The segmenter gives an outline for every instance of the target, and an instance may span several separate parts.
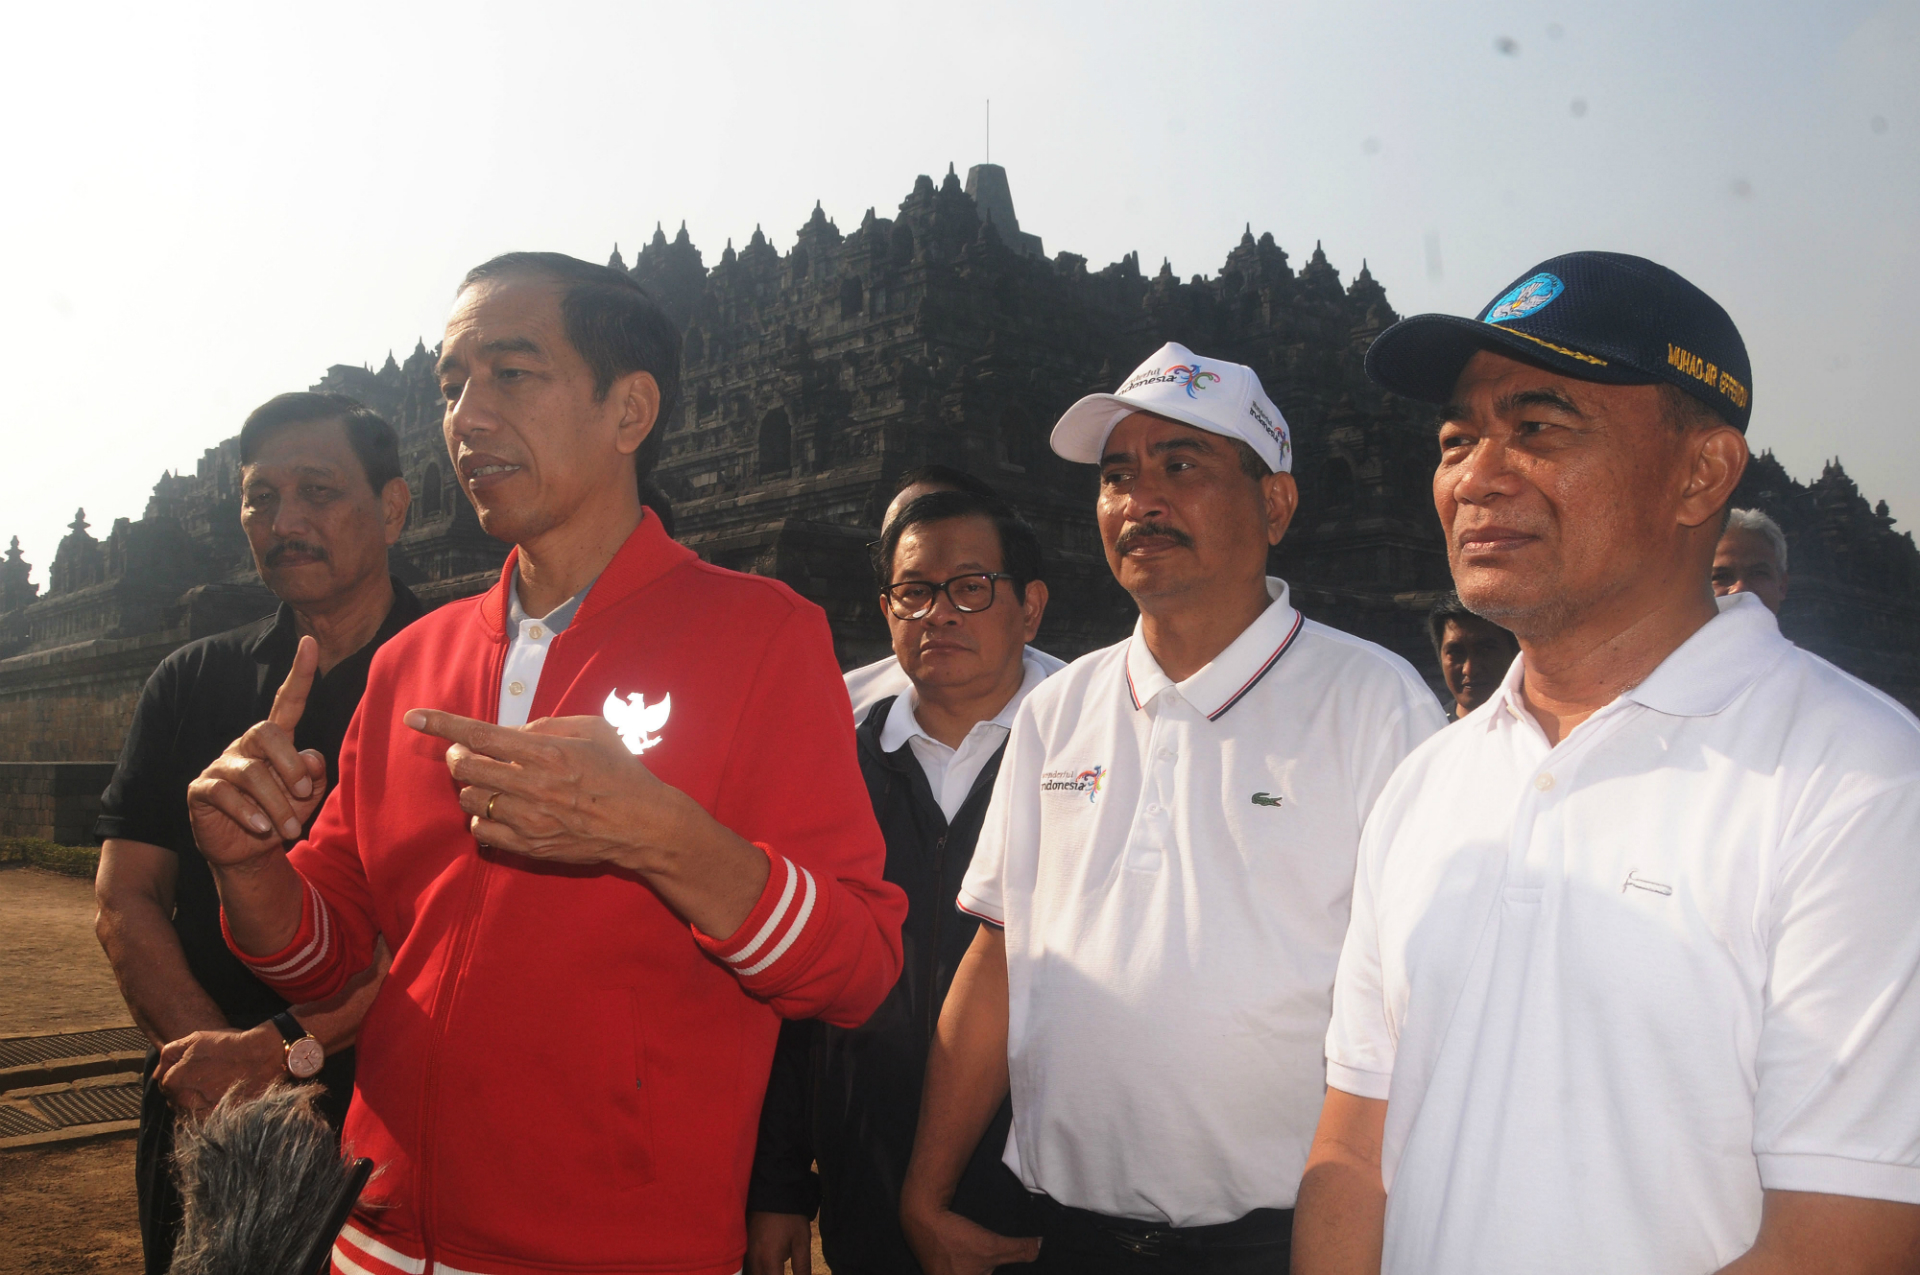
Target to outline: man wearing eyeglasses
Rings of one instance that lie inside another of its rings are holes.
[[[1437,701],[1407,662],[1377,646],[1302,618],[1266,565],[1296,508],[1288,427],[1250,369],[1166,345],[1112,393],[1075,403],[1051,433],[1058,455],[1099,467],[1097,518],[1110,567],[1142,613],[1130,639],[1084,657],[1036,689],[1017,713],[984,827],[957,904],[984,921],[956,975],[933,1041],[911,1171],[903,1190],[903,1224],[928,1271],[972,1275],[1036,1256],[1042,1272],[1235,1275],[1286,1270],[1295,1197],[1324,1092],[1323,1044],[1363,820],[1400,759],[1443,724]],[[953,1208],[980,1135],[1010,1090],[1014,1115],[1005,1159],[1036,1197],[1042,1241],[1006,1239]]]
[[[964,491],[995,501],[1001,498],[990,485],[970,472],[934,462],[908,471],[898,479],[896,489],[880,520],[881,531],[909,504],[920,497],[938,491]],[[882,659],[847,671],[843,677],[850,699],[856,727],[878,701],[906,694],[912,682],[896,656],[890,653]],[[1022,659],[1028,667],[1039,667],[1048,675],[1065,667],[1066,662],[1029,644]]]
[[[930,1034],[951,981],[980,923],[954,905],[986,812],[1015,711],[1050,672],[1025,645],[1038,630],[1048,598],[1038,537],[991,489],[938,491],[911,499],[887,524],[873,556],[895,654],[909,684],[904,692],[873,703],[857,730],[861,766],[887,847],[886,879],[906,891],[910,907],[903,933],[904,968],[889,997],[866,1024],[853,1030],[800,1021],[784,1025],[765,1104],[748,1198],[748,1275],[777,1275],[790,1260],[796,1275],[810,1270],[810,1218],[818,1207],[824,1255],[836,1275],[918,1275],[920,1269],[898,1224],[900,1188],[910,1157]],[[1003,1100],[961,1175],[955,1208],[991,1232],[1027,1234],[1028,1192],[1001,1160],[1012,1110]],[[1030,1255],[1031,1241],[1004,1241],[1011,1261]]]

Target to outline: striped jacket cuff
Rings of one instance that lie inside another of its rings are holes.
[[[744,981],[769,982],[777,978],[798,951],[807,946],[800,941],[825,910],[821,884],[810,871],[759,843],[755,843],[770,859],[768,880],[752,913],[733,935],[719,941],[694,930],[700,945]]]
[[[256,958],[235,945],[223,908],[220,919],[222,932],[229,948],[263,982],[280,987],[297,986],[325,967],[334,956],[338,941],[338,928],[322,897],[312,884],[303,882],[305,889],[301,920],[293,939],[277,953]]]

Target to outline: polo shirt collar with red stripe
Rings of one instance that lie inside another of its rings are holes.
[[[1139,620],[1127,646],[1126,677],[1134,709],[1141,709],[1170,689],[1212,721],[1219,720],[1275,667],[1298,635],[1303,617],[1290,605],[1288,584],[1277,577],[1267,577],[1266,583],[1271,602],[1264,612],[1211,662],[1178,684],[1167,676],[1147,647]]]

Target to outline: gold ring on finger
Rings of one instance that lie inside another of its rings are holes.
[[[488,821],[493,821],[493,807],[501,793],[495,790],[490,797],[485,809],[483,817]]]

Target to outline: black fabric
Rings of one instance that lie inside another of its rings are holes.
[[[1612,384],[1667,383],[1698,399],[1744,432],[1751,414],[1752,373],[1747,351],[1734,321],[1718,303],[1670,268],[1627,254],[1587,251],[1550,258],[1513,281],[1473,318],[1432,314],[1412,316],[1389,327],[1371,345],[1364,360],[1368,378],[1392,392],[1437,405],[1446,404],[1465,365],[1482,348],[1493,348],[1579,379]]]
[[[857,730],[860,764],[887,848],[885,878],[904,889],[909,903],[900,980],[865,1025],[849,1031],[810,1021],[784,1024],[763,1109],[748,1199],[748,1210],[818,1215],[823,1252],[831,1268],[880,1275],[920,1275],[897,1220],[900,1192],[912,1148],[931,1036],[957,966],[973,940],[979,921],[959,910],[955,902],[981,828],[1004,748],[985,765],[950,826],[908,744],[890,754],[881,751],[880,734],[894,699],[875,703]],[[955,1211],[1001,1234],[1037,1234],[1031,1196],[1001,1160],[1011,1120],[1011,1102],[1003,1102],[964,1172],[954,1203]]]
[[[275,693],[291,668],[299,637],[292,609],[284,603],[273,617],[185,645],[161,662],[143,691],[95,827],[96,838],[141,841],[170,851],[178,857],[174,923],[190,972],[235,1029],[249,1029],[287,1007],[287,1002],[258,980],[228,950],[220,931],[218,899],[210,870],[195,845],[187,813],[186,786],[233,741],[268,714]],[[162,1273],[168,1266],[179,1224],[179,1201],[170,1176],[173,1115],[152,1075],[158,1054],[151,1053],[145,1070],[141,1123],[136,1150],[136,1178],[147,1270]],[[317,679],[294,737],[297,747],[318,749],[327,759],[330,786],[336,781],[340,744],[365,688],[368,667],[375,649],[421,614],[420,602],[396,580],[394,603],[370,643]],[[330,1056],[315,1080],[325,1091],[316,1106],[336,1129],[342,1122],[353,1086],[354,1055],[350,1049]]]
[[[1119,1219],[1061,1205],[1047,1197],[1038,1197],[1043,1239],[1039,1260],[1027,1269],[1052,1275],[1285,1275],[1289,1268],[1293,1210],[1259,1209],[1229,1223],[1189,1228],[1166,1228],[1129,1219]]]

